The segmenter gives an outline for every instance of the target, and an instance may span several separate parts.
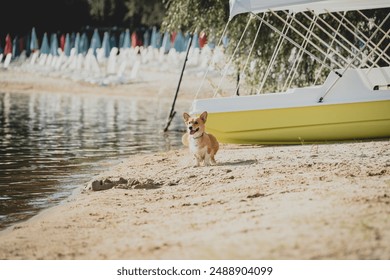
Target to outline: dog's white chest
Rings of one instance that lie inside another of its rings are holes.
[[[199,142],[195,139],[191,139],[189,142],[189,146],[191,153],[196,155],[204,157],[207,151],[207,146],[201,147],[200,148]]]

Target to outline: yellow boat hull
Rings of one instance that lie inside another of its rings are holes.
[[[209,113],[206,126],[208,132],[216,136],[219,141],[223,143],[254,144],[294,144],[348,141],[364,139],[386,138],[390,137],[390,100],[336,104],[320,104],[313,106],[242,111]]]

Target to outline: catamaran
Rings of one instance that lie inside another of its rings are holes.
[[[237,96],[234,90],[230,96],[220,97],[215,90],[214,96],[200,99],[196,97],[192,104],[191,114],[200,114],[204,111],[208,111],[207,131],[215,135],[221,143],[274,144],[293,144],[350,141],[365,139],[390,138],[390,99],[389,14],[378,24],[372,23],[371,37],[357,26],[352,26],[345,14],[350,11],[357,11],[369,21],[371,20],[363,14],[365,10],[389,8],[390,4],[389,0],[230,0],[230,21],[238,14],[249,13],[260,22],[259,28],[266,26],[279,36],[279,45],[275,46],[275,55],[282,41],[301,53],[297,58],[308,57],[328,70],[328,76],[322,84],[302,87],[289,87],[279,92],[261,92],[261,84],[258,94]],[[350,32],[361,44],[358,48],[342,35],[337,33],[341,27]],[[284,23],[284,29],[273,26],[266,12]],[[296,14],[302,14],[304,18],[312,20],[309,26],[297,22]],[[337,22],[337,26],[331,26],[323,19],[323,14],[327,14]],[[299,42],[288,36],[292,31],[303,38]],[[290,70],[289,77],[294,77],[294,66]],[[272,58],[267,70],[272,69]]]

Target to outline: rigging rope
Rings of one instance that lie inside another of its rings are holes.
[[[284,86],[283,84],[282,92],[291,87],[291,85],[296,74],[304,53],[301,49],[298,52],[296,59],[294,61],[290,71],[287,77]],[[313,32],[317,19],[318,18],[314,16],[309,27],[309,29],[307,32],[305,40],[303,41],[301,45],[302,49],[306,49],[309,40]]]
[[[239,46],[240,45],[246,31],[247,30],[250,23],[253,17],[250,17],[244,30],[241,36],[239,41],[236,45],[236,47],[226,66],[225,65],[225,70],[217,87],[214,93],[213,97],[216,97],[217,93],[220,88],[230,66],[237,51]]]
[[[342,76],[337,77],[335,81],[332,84],[326,91],[324,95],[321,97],[320,98],[318,102],[320,103],[324,101],[323,100],[330,91],[340,79],[348,69],[350,65],[354,62],[357,56],[360,55],[367,46],[367,44],[365,44],[360,50],[358,53],[356,53],[354,58],[352,59],[347,67],[345,67],[341,75]],[[371,41],[382,26],[386,21],[389,18],[390,14],[388,14],[384,20],[383,20],[378,29],[374,30],[376,31],[370,36],[369,41]],[[382,39],[386,38],[387,35],[390,31],[389,29],[388,31]]]
[[[200,85],[198,89],[194,98],[195,99],[197,99],[201,89],[202,88],[209,71],[210,71],[211,66],[213,59],[211,59],[206,70],[205,74],[204,74]],[[226,34],[227,29],[230,22],[230,19],[226,24],[219,41],[216,47],[219,47],[221,44],[223,39]]]
[[[272,56],[268,65],[265,73],[259,87],[257,91],[257,94],[260,94],[265,84],[266,80],[268,77],[272,67],[280,50],[282,44],[285,38],[284,36],[280,36],[277,43]],[[284,27],[283,25],[282,34],[286,35],[288,33],[290,26],[291,25],[286,21]],[[295,15],[293,14],[291,17],[289,14],[290,23]],[[264,17],[262,20],[263,21]]]
[[[364,33],[357,29],[358,30],[352,30],[346,25],[343,26],[350,32],[356,36],[356,38],[364,43],[364,46],[368,45],[369,43],[374,44],[374,43],[370,41],[370,40]],[[342,19],[343,19],[350,25],[355,28],[355,27],[346,17],[339,13],[335,13],[339,15],[340,15]],[[339,20],[333,13],[331,13],[327,10],[326,10],[334,19],[340,22],[340,18]],[[384,57],[383,59],[389,64],[390,57],[385,53],[386,59]],[[360,37],[356,34],[358,33],[359,34],[367,40],[365,41]],[[377,26],[377,31],[379,30],[383,32],[381,28]],[[390,14],[388,14],[384,21],[386,21],[389,15]],[[377,45],[374,45],[375,49],[376,51]],[[367,46],[371,49],[373,47]]]
[[[281,31],[265,20],[263,22],[276,33],[282,36],[293,45],[299,49],[300,49],[308,55],[314,60],[318,62],[326,68],[332,71],[338,75],[341,75],[331,67],[325,63],[324,63],[316,56],[312,53],[306,50],[307,49],[302,49],[299,44],[298,44],[293,40],[287,36],[281,33]],[[253,13],[252,14],[254,15],[261,20],[261,18],[257,15]]]
[[[246,62],[243,69],[245,72],[245,68],[246,69],[253,51],[255,43],[256,43],[260,30],[262,26],[262,22],[260,22],[259,26],[256,33],[255,37],[251,46],[249,54],[248,54]],[[237,93],[240,86],[240,81],[239,81],[236,88],[235,93]],[[264,20],[265,13],[263,13],[263,18]]]

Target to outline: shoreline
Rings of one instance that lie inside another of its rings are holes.
[[[134,156],[91,180],[88,185],[102,181],[108,189],[92,192],[86,188],[75,194],[64,203],[43,212],[30,220],[23,222],[0,233],[0,259],[389,259],[390,245],[389,206],[390,200],[390,142],[385,141],[294,146],[248,146],[223,144],[217,158],[218,166],[193,168],[191,159],[186,149],[143,155]]]

